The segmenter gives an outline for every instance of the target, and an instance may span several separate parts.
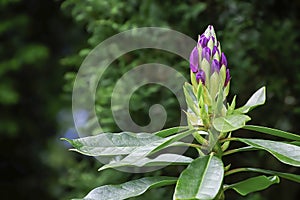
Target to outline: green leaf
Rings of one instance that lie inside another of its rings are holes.
[[[287,139],[293,140],[300,141],[300,136],[292,133],[287,132],[280,130],[275,129],[261,126],[249,125],[247,125],[242,128],[244,129],[251,130],[259,132],[264,133],[275,136]]]
[[[207,106],[211,106],[213,101],[211,96],[206,86],[205,86],[201,84],[202,86],[202,95],[203,101]]]
[[[152,161],[148,158],[148,160],[146,157],[159,151],[171,145],[177,141],[189,135],[194,132],[194,130],[191,130],[184,132],[164,138],[145,145],[137,148],[135,149],[129,154],[125,157],[120,160],[115,159],[115,160],[110,161],[114,163],[113,165],[104,166],[104,167],[99,169],[99,170],[103,170],[104,168],[108,168],[124,166],[136,166],[144,164],[151,164]],[[165,164],[167,164],[166,162],[169,160],[165,160]],[[176,162],[175,159],[174,162]]]
[[[111,200],[116,199],[121,200],[126,199],[132,197],[138,196],[142,194],[149,189],[174,184],[176,183],[176,178],[170,177],[145,177],[147,178],[143,178],[131,181],[118,185],[107,185],[99,187],[94,189],[86,195],[83,199],[86,200]]]
[[[278,177],[284,178],[288,180],[290,180],[295,182],[300,183],[300,175],[293,174],[280,172],[269,170],[262,169],[256,168],[244,168],[248,171],[262,173],[266,174],[280,176]]]
[[[300,146],[300,141],[293,141],[288,143],[298,146]]]
[[[153,133],[157,136],[164,138],[168,136],[172,135],[176,133],[178,133],[182,131],[185,131],[189,128],[185,126],[181,126],[183,127],[174,127],[167,129],[162,130],[155,133]]]
[[[194,94],[192,85],[188,84],[190,83],[185,83],[183,87],[186,100],[186,101],[188,108],[189,108],[197,115],[199,115],[199,109],[197,104],[197,100],[195,94]]]
[[[268,151],[270,153],[274,156],[280,161],[286,164],[299,167],[300,165],[300,147],[295,145],[287,144],[283,142],[274,141],[259,139],[248,139],[236,138],[240,141],[256,148]]]
[[[91,136],[72,140],[64,139],[72,144],[75,149],[70,150],[76,151],[85,155],[92,156],[102,156],[123,155],[127,155],[137,148],[162,139],[162,138],[150,133],[136,133],[123,132],[119,133],[103,133],[95,136]]]
[[[158,141],[155,141],[149,145],[152,146],[157,146],[150,152],[153,153],[157,152],[167,147],[173,143],[174,143],[186,137],[196,131],[194,130],[189,130],[184,132],[183,132],[167,137],[162,139]]]
[[[227,186],[226,188],[231,189],[233,189],[241,195],[245,196],[246,195],[250,193],[266,189],[267,188],[272,185],[280,182],[280,180],[278,176],[273,176],[267,177],[263,175],[261,176],[253,177]]]
[[[184,111],[187,116],[188,121],[189,125],[189,126],[193,127],[194,126],[203,126],[203,121],[201,119],[201,117],[200,117],[195,114],[189,109],[185,112],[186,111]],[[201,109],[200,112],[202,111]]]
[[[236,111],[240,113],[246,113],[253,109],[254,108],[265,103],[266,97],[266,91],[265,87],[262,87],[252,95],[245,105],[238,109]]]
[[[224,105],[223,100],[224,98],[223,85],[219,85],[219,89],[217,97],[216,110],[217,117],[218,116],[222,116],[222,113]]]
[[[196,78],[196,75],[194,73],[190,73],[190,77],[192,85],[195,89],[199,86],[198,85]]]
[[[230,141],[227,141],[223,143],[221,147],[222,151],[225,152],[228,148],[230,144]],[[230,132],[227,137],[227,138],[231,138],[231,132]]]
[[[227,115],[231,115],[233,112],[235,108],[236,104],[236,94],[233,98],[233,99],[230,105],[228,103],[228,106]]]
[[[197,88],[197,97],[199,103],[202,95],[203,87],[202,83],[200,83]]]
[[[214,199],[218,192],[221,186],[223,179],[224,172],[223,165],[222,161],[218,158],[212,155],[200,157],[194,160],[181,174],[177,182],[174,195],[174,200],[181,200],[194,199],[209,200]]]
[[[217,93],[219,89],[220,80],[219,79],[219,74],[216,72],[214,72],[210,77],[210,87],[209,89],[211,98],[214,100],[215,100]]]
[[[245,126],[246,122],[250,120],[251,119],[249,116],[241,114],[233,114],[235,115],[230,115],[223,117],[221,117],[214,119],[213,124],[214,128],[219,131],[222,132],[228,132],[236,130],[241,128]]]
[[[173,165],[188,164],[192,162],[193,160],[192,158],[181,155],[175,154],[162,154],[153,159],[147,158],[148,157],[141,158],[137,160],[134,157],[134,160],[126,159],[124,159],[119,162],[112,162],[101,167],[98,171],[99,171],[110,168],[127,167],[148,167],[159,166],[163,166],[171,164]]]

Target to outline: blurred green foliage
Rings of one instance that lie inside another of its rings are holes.
[[[299,121],[300,117],[300,59],[298,55],[300,51],[300,4],[298,0],[284,1],[269,0],[263,1],[255,0],[245,1],[231,0],[223,1],[219,0],[189,1],[169,0],[164,1],[152,0],[138,1],[132,0],[124,1],[114,0],[108,1],[88,0],[42,1],[32,0],[16,1],[1,0],[0,5],[0,106],[1,110],[0,121],[1,146],[0,161],[0,185],[3,199],[66,199],[83,196],[93,188],[104,184],[119,183],[141,176],[137,174],[128,174],[115,171],[105,171],[100,173],[96,171],[100,164],[93,159],[89,159],[66,151],[66,147],[58,139],[69,131],[70,137],[76,137],[70,113],[72,84],[82,61],[89,51],[102,41],[115,34],[132,28],[148,26],[167,27],[181,32],[195,39],[209,24],[213,24],[227,56],[232,78],[231,95],[238,94],[238,104],[243,104],[250,95],[263,84],[267,86],[267,104],[252,113],[253,123],[282,129],[297,133],[300,127]],[[101,124],[105,131],[118,131],[110,110],[110,99],[115,83],[124,73],[138,65],[151,62],[163,63],[180,71],[188,78],[189,70],[189,63],[169,53],[158,51],[143,50],[129,53],[121,57],[112,64],[107,71],[97,93],[96,102],[97,115],[101,116]],[[131,99],[131,114],[138,124],[146,125],[149,121],[148,112],[150,106],[156,103],[163,104],[168,114],[166,128],[178,124],[178,103],[172,93],[157,85],[149,85],[139,89]],[[299,185],[283,180],[281,184],[274,186],[262,193],[243,198],[251,200],[282,199],[299,199]],[[300,173],[297,169],[282,165],[262,152],[255,157],[245,153],[239,159],[230,158],[229,162],[235,162],[237,166],[245,166],[249,163],[260,167],[269,166],[276,170]],[[150,191],[138,199],[168,199],[172,188]],[[169,167],[158,173],[173,175],[182,169]],[[227,193],[227,199],[239,199],[234,193]],[[235,134],[252,134],[240,132]]]
[[[58,113],[62,108],[70,106],[69,101],[64,101],[62,97],[62,89],[64,82],[63,75],[68,69],[62,67],[59,63],[59,59],[71,53],[75,53],[82,43],[73,41],[84,41],[83,30],[79,30],[60,10],[60,4],[52,1],[6,1],[0,0],[0,7],[0,114],[0,144],[1,148],[0,157],[0,186],[2,199],[55,199],[63,193],[56,190],[67,190],[58,185],[59,174],[67,172],[62,170],[62,166],[71,162],[73,158],[68,159],[68,153],[58,139],[58,125],[56,119]],[[56,164],[61,160],[61,165]],[[58,193],[56,198],[54,193]]]

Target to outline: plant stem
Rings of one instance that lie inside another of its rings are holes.
[[[197,144],[189,143],[180,142],[179,144],[172,145],[175,146],[185,146],[192,147],[200,149],[202,148],[202,146]]]
[[[199,156],[205,156],[205,155],[200,148],[196,148],[196,149],[198,152]]]
[[[207,142],[198,132],[194,132],[193,135],[193,136],[197,141],[199,144],[203,144],[202,145],[207,143]]]
[[[222,143],[223,143],[227,141],[236,141],[239,139],[237,138],[232,137],[230,138],[226,138],[219,140],[221,144]]]
[[[235,168],[237,169],[228,170],[230,171],[225,172],[224,176],[227,176],[235,173],[244,172],[251,171],[249,169],[245,168]]]
[[[203,147],[201,145],[190,143],[182,143],[177,146],[187,146],[191,147],[196,148],[196,149],[198,152],[200,156],[204,156],[205,155],[202,151],[201,148]]]
[[[239,152],[248,151],[257,150],[259,150],[255,148],[250,146],[246,146],[248,147],[244,147],[236,149],[232,149],[227,151],[222,154],[224,155],[228,155]]]
[[[223,191],[222,186],[219,192],[215,198],[213,199],[216,200],[225,200],[224,189]]]

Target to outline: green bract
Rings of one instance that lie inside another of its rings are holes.
[[[251,96],[244,106],[236,109],[236,95],[230,103],[225,104],[229,91],[230,76],[225,55],[221,51],[220,44],[217,40],[213,27],[209,26],[205,33],[199,37],[199,41],[191,54],[191,83],[185,83],[183,87],[187,105],[186,113],[188,122],[188,127],[176,127],[160,131],[153,134],[149,133],[131,133],[127,132],[117,133],[103,133],[93,136],[71,140],[65,139],[75,147],[71,150],[90,156],[96,156],[100,158],[105,158],[109,162],[98,170],[104,170],[108,168],[165,166],[170,164],[175,165],[189,165],[176,177],[149,177],[131,181],[118,185],[101,186],[93,190],[82,199],[90,200],[103,199],[118,200],[137,196],[152,188],[171,184],[175,185],[173,200],[225,200],[225,191],[232,189],[243,196],[250,193],[262,190],[280,182],[280,177],[300,183],[300,175],[248,167],[231,169],[231,164],[224,164],[227,155],[233,154],[245,151],[264,151],[270,153],[265,155],[273,156],[280,162],[300,168],[300,135],[265,127],[245,124],[252,119],[246,114],[256,107],[265,103],[266,97],[266,90],[264,86]],[[244,138],[234,132],[239,129],[243,129],[279,137],[282,141],[276,141],[261,139]],[[191,158],[183,155],[163,152],[168,147],[183,146],[197,149],[198,155]],[[259,175],[235,183],[226,183],[223,177],[232,175],[240,172],[254,172],[271,176]],[[240,142],[245,146],[235,149],[231,148],[231,142]],[[195,143],[179,141],[189,136],[194,136]]]

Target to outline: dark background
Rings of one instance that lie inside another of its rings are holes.
[[[250,0],[252,1],[226,0],[187,1],[169,0],[121,1],[117,0],[105,1],[91,0],[87,1],[75,0],[58,1],[42,0],[0,0],[0,7],[0,183],[1,199],[68,199],[76,197],[82,197],[93,188],[104,184],[119,183],[142,176],[138,174],[128,174],[110,170],[99,173],[97,169],[100,164],[93,159],[67,151],[68,145],[58,139],[62,137],[76,137],[76,132],[73,126],[71,111],[72,84],[81,63],[87,53],[103,40],[117,33],[136,27],[153,26],[170,28],[181,32],[195,39],[210,24],[214,25],[218,38],[222,45],[222,51],[226,53],[232,77],[230,99],[238,93],[237,105],[242,105],[251,94],[263,85],[267,85],[267,104],[251,112],[252,124],[258,124],[298,133],[300,126],[300,46],[300,1]],[[119,131],[114,122],[110,110],[110,95],[116,81],[126,71],[141,63],[154,62],[166,63],[189,77],[189,63],[166,52],[152,52],[145,50],[132,53],[122,57],[113,63],[119,70],[113,67],[106,72],[106,86],[98,91],[97,106],[97,113],[102,119],[101,123],[106,131]],[[160,103],[164,105],[168,113],[167,127],[176,125],[179,115],[177,102],[170,91],[155,85],[140,88],[132,99],[131,114],[138,124],[145,124],[149,123],[148,110],[153,103]],[[265,191],[244,197],[239,197],[233,192],[226,193],[228,199],[244,199],[255,200],[284,199],[297,200],[300,194],[300,185],[283,179],[280,184],[273,186]],[[226,162],[233,162],[235,166],[253,166],[300,174],[299,170],[293,167],[283,165],[263,152],[253,154],[243,153],[239,157],[231,156]],[[148,192],[138,199],[171,199],[172,186]],[[167,168],[149,175],[170,174],[175,175],[182,168]],[[256,137],[255,133],[239,132],[235,134]],[[241,174],[227,180],[232,182],[245,176]]]

